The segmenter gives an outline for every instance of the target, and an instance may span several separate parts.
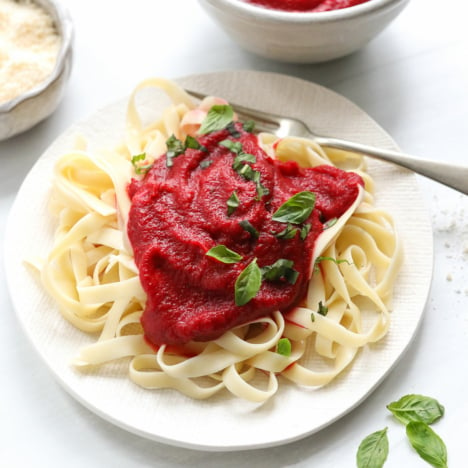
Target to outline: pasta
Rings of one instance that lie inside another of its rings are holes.
[[[64,318],[85,333],[100,334],[96,342],[77,351],[73,364],[84,371],[121,359],[129,359],[129,378],[136,384],[149,389],[173,388],[192,398],[205,399],[225,390],[238,397],[260,403],[272,398],[283,379],[305,386],[324,386],[351,364],[360,349],[381,339],[389,328],[392,290],[402,259],[402,248],[389,214],[374,206],[372,177],[366,173],[362,157],[340,151],[325,150],[312,141],[290,136],[279,141],[271,134],[258,135],[260,144],[267,154],[282,161],[295,160],[304,167],[331,164],[357,172],[365,180],[365,190],[344,219],[337,223],[317,248],[318,255],[305,300],[301,306],[284,315],[279,312],[233,329],[211,342],[192,342],[178,346],[162,345],[156,350],[145,341],[140,320],[147,299],[140,283],[126,229],[130,204],[127,188],[131,178],[138,177],[131,158],[143,153],[148,164],[166,152],[166,141],[172,135],[181,138],[196,128],[207,109],[219,100],[209,98],[198,105],[180,87],[161,78],[143,81],[132,94],[128,105],[126,138],[124,144],[108,151],[90,153],[83,142],[57,161],[53,178],[52,213],[59,220],[53,247],[39,267],[43,286],[55,300]],[[144,87],[163,88],[174,104],[164,111],[161,118],[147,126],[142,124],[135,101],[137,93]],[[291,345],[291,353],[278,352],[279,343],[286,338]]]

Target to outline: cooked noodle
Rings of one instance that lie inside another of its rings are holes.
[[[129,376],[134,383],[146,388],[173,388],[193,398],[205,399],[224,389],[241,398],[261,403],[275,394],[282,376],[300,385],[313,386],[326,385],[351,363],[360,349],[381,339],[388,330],[390,318],[389,310],[394,282],[402,260],[402,250],[389,214],[374,206],[372,177],[366,173],[363,158],[340,151],[326,151],[312,141],[291,137],[277,141],[276,137],[266,134],[259,135],[260,144],[270,156],[283,160],[294,159],[303,167],[331,164],[358,172],[365,180],[365,191],[358,207],[321,253],[312,275],[308,292],[303,304],[286,315],[276,312],[272,315],[229,331],[217,340],[205,343],[192,342],[182,346],[162,346],[156,351],[145,342],[140,321],[145,305],[146,296],[141,286],[126,231],[130,202],[126,188],[131,178],[137,176],[131,163],[132,156],[145,153],[148,163],[167,151],[165,143],[170,134],[180,138],[197,126],[197,122],[210,101],[201,104],[201,111],[187,94],[172,82],[157,79],[144,81],[132,94],[127,111],[127,132],[125,144],[112,151],[92,154],[84,148],[72,150],[57,161],[53,178],[52,210],[59,220],[53,247],[40,267],[43,285],[56,302],[62,315],[76,327],[87,333],[101,333],[97,342],[78,350],[73,364],[84,369],[124,358],[130,359]],[[146,127],[142,125],[135,103],[136,94],[142,87],[160,87],[167,93],[173,102],[159,120]],[[280,338],[288,338],[293,348],[288,357],[275,350]],[[318,312],[328,307],[326,316]]]

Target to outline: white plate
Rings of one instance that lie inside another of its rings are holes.
[[[24,181],[13,206],[7,227],[5,257],[8,284],[17,315],[35,349],[65,389],[88,408],[112,423],[139,435],[173,445],[213,451],[249,449],[283,444],[310,435],[342,417],[366,398],[390,371],[409,345],[421,320],[431,280],[433,253],[431,227],[413,174],[388,164],[369,161],[369,168],[376,182],[378,205],[391,212],[403,241],[407,259],[397,283],[390,332],[381,342],[362,351],[351,367],[327,387],[320,389],[304,389],[282,381],[279,392],[271,401],[259,406],[223,394],[208,401],[193,401],[172,390],[152,391],[141,389],[126,378],[126,362],[108,365],[102,372],[83,375],[68,364],[79,347],[95,340],[65,322],[58,313],[52,300],[45,295],[37,280],[25,266],[22,259],[46,253],[54,228],[47,211],[48,191],[54,160],[71,146],[77,133],[81,133],[94,145],[115,145],[122,135],[126,101],[121,101],[104,109],[68,130],[43,154]],[[184,86],[222,96],[232,101],[303,118],[318,131],[394,149],[396,144],[370,117],[346,99],[318,85],[282,75],[247,71],[238,71],[191,76],[179,80]],[[145,109],[158,110],[166,104],[165,98],[146,96]]]

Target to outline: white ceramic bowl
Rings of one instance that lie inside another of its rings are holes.
[[[295,63],[313,63],[326,61],[345,56],[359,49],[383,30],[404,8],[409,0],[370,0],[365,3],[344,9],[325,12],[288,12],[269,9],[239,0],[198,0],[209,16],[222,27],[225,32],[243,48],[258,55],[279,61]]]
[[[0,140],[6,139],[29,129],[50,115],[56,108],[60,101],[71,70],[72,58],[73,25],[68,12],[59,1],[49,0],[35,0],[35,2],[44,8],[53,18],[62,40],[55,67],[47,79],[36,87],[0,105]]]

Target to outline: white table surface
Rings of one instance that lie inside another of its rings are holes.
[[[349,57],[325,64],[297,66],[277,63],[256,57],[238,48],[205,14],[195,0],[162,0],[102,1],[64,0],[72,15],[76,29],[73,72],[63,102],[50,118],[28,132],[0,144],[0,241],[2,245],[8,212],[23,179],[43,150],[70,124],[89,115],[97,109],[126,95],[138,81],[149,76],[178,77],[195,73],[236,69],[249,69],[279,72],[319,83],[351,99],[386,129],[406,152],[430,158],[462,163],[468,163],[466,136],[468,132],[468,40],[465,11],[460,1],[413,0],[393,24],[363,50]],[[434,182],[418,177],[431,216],[435,246],[434,275],[422,325],[409,350],[393,371],[367,400],[346,416],[317,434],[287,445],[266,449],[227,453],[210,453],[167,446],[131,434],[103,420],[79,404],[61,388],[36,354],[19,326],[6,289],[3,261],[0,270],[0,465],[7,467],[99,467],[117,465],[124,467],[169,466],[233,467],[246,466],[354,467],[356,449],[363,437],[387,425],[391,449],[385,467],[428,467],[409,446],[403,428],[392,420],[384,405],[408,393],[420,393],[437,398],[446,407],[446,415],[433,427],[447,444],[450,468],[466,467],[466,439],[468,435],[468,360],[468,198]]]

